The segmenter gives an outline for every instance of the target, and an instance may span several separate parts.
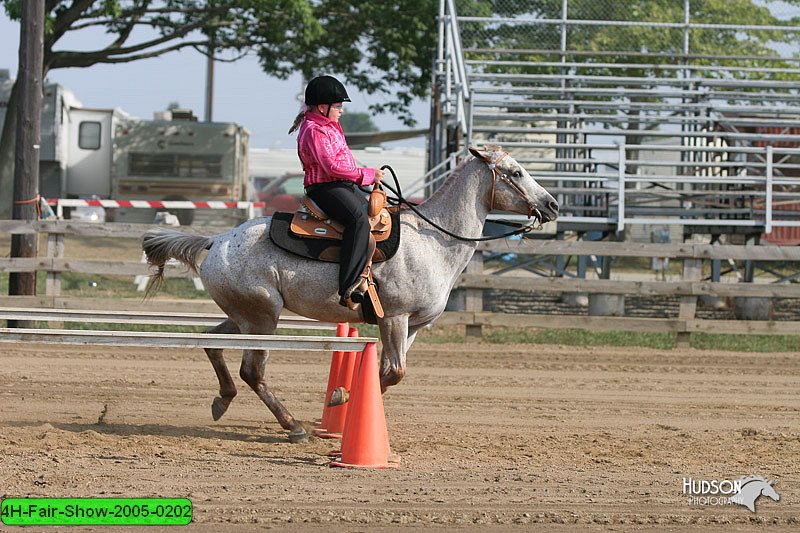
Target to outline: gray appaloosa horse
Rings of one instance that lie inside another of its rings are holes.
[[[150,265],[158,268],[153,281],[162,281],[165,263],[172,257],[197,271],[210,295],[229,318],[208,332],[215,333],[273,334],[283,308],[300,315],[326,322],[362,322],[359,313],[338,305],[338,264],[312,261],[291,254],[275,246],[268,236],[271,221],[268,217],[251,220],[227,232],[211,237],[191,235],[164,228],[150,230],[143,236],[143,247]],[[391,260],[375,265],[374,272],[385,314],[378,324],[382,343],[380,378],[383,391],[402,380],[406,370],[406,354],[420,328],[430,324],[444,311],[450,291],[476,249],[476,242],[457,240],[434,228],[409,209],[401,212],[401,239],[397,253]],[[440,226],[459,236],[474,238],[481,237],[487,214],[493,209],[526,214],[546,223],[558,217],[558,203],[518,163],[498,146],[489,145],[481,149],[470,148],[473,157],[463,162],[434,194],[417,208],[421,213]],[[271,392],[266,382],[267,350],[244,350],[239,374],[264,402],[295,443],[307,440],[307,431]],[[216,421],[224,414],[237,392],[220,349],[205,349],[220,382],[220,395],[212,403],[212,416]],[[206,248],[208,253],[198,270],[197,260]]]

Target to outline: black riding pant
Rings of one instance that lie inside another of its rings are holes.
[[[366,254],[368,249],[370,229],[368,214],[368,203],[364,195],[352,181],[315,184],[306,188],[306,194],[330,217],[344,226],[340,258],[339,283],[339,296],[343,295],[347,289],[354,285],[362,272],[367,262]]]

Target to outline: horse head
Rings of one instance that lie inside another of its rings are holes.
[[[775,501],[779,501],[780,497],[772,485],[775,483],[766,480],[760,476],[749,476],[739,479],[741,487],[740,491],[730,499],[732,503],[742,505],[746,507],[752,512],[756,511],[756,501],[761,495],[766,496]]]
[[[770,498],[775,501],[779,501],[780,497],[776,490],[775,490],[773,486],[775,481],[766,481],[765,485],[761,487],[761,494]]]
[[[481,149],[470,147],[470,153],[476,158],[485,163],[492,182],[488,200],[489,211],[494,210],[509,211],[528,215],[529,218],[534,217],[543,223],[555,220],[558,216],[559,206],[557,202],[523,167],[498,145],[486,145]]]

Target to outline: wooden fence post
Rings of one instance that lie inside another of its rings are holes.
[[[469,312],[478,313],[483,312],[483,289],[466,289],[465,294],[465,311]],[[466,273],[475,274],[483,274],[484,270],[484,261],[483,254],[479,249],[472,257],[465,270]],[[465,333],[467,341],[480,341],[482,337],[482,324],[472,324],[466,326],[466,331]]]
[[[64,257],[64,235],[60,233],[49,233],[47,244],[47,257],[60,259]],[[61,271],[47,271],[46,276],[45,295],[49,297],[56,297],[61,295]],[[64,325],[63,321],[48,321],[48,327],[55,329],[63,329]]]
[[[683,258],[683,271],[682,280],[688,282],[700,280],[702,275],[702,260],[693,258]],[[697,307],[697,295],[690,295],[688,296],[681,296],[679,310],[679,319],[682,321],[694,320]],[[686,331],[679,331],[676,336],[677,346],[680,348],[686,348],[690,347],[690,332]]]
[[[48,233],[47,250],[47,258],[64,258],[64,234]],[[47,271],[45,291],[46,296],[60,296],[61,292],[61,273],[57,271]]]

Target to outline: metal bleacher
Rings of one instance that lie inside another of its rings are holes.
[[[430,176],[444,175],[469,144],[500,143],[560,200],[559,230],[618,232],[625,229],[646,233],[653,226],[669,226],[690,233],[800,234],[800,24],[800,7],[780,2],[753,2],[753,11],[727,12],[724,19],[702,10],[708,3],[686,0],[661,13],[642,14],[626,2],[566,0],[536,3],[538,13],[527,3],[501,0],[489,3],[494,12],[479,12],[481,3],[441,0],[439,45],[433,96],[438,104],[430,147]]]

